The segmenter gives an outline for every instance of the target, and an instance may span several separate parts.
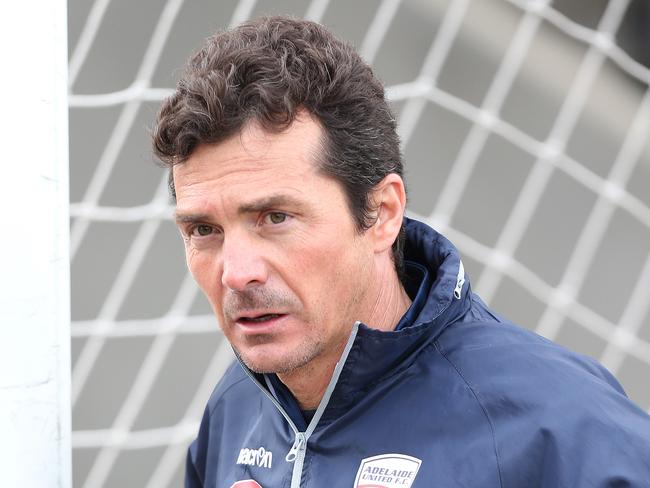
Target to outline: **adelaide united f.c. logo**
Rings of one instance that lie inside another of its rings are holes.
[[[360,464],[354,484],[354,488],[410,488],[416,477],[422,461],[416,457],[395,453],[374,456],[363,459]]]

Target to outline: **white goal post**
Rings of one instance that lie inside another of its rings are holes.
[[[0,86],[3,97],[1,118],[3,183],[0,200],[3,211],[0,262],[2,289],[0,293],[0,485],[4,487],[39,488],[67,488],[71,487],[70,408],[70,346],[69,300],[68,203],[67,4],[65,0],[35,0],[6,4],[0,19],[0,50],[3,68]]]

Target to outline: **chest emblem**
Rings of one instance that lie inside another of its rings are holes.
[[[421,464],[421,460],[411,456],[400,454],[383,454],[363,459],[360,464],[355,481],[354,488],[410,488],[416,476]]]

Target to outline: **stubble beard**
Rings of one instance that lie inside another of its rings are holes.
[[[290,373],[305,366],[325,351],[326,347],[322,332],[313,326],[309,320],[303,320],[306,325],[305,334],[298,344],[278,357],[272,354],[255,358],[256,354],[249,353],[247,349],[259,347],[282,348],[282,334],[268,334],[250,335],[244,339],[244,343],[238,348],[233,336],[228,338],[237,355],[247,368],[256,373],[264,374],[269,373],[285,374]],[[293,295],[285,292],[261,288],[254,288],[243,291],[231,291],[225,296],[223,304],[223,315],[224,319],[231,329],[235,327],[235,321],[242,310],[251,309],[266,309],[287,311],[296,318],[300,317],[303,311],[301,302]]]
[[[310,338],[311,340],[304,340],[290,351],[277,358],[272,358],[268,356],[255,359],[250,355],[233,345],[233,348],[238,356],[247,368],[256,373],[263,374],[275,373],[276,374],[288,374],[293,373],[311,363],[315,359],[324,353],[326,348],[321,337]],[[271,336],[265,335],[258,338],[250,336],[250,340],[258,342],[258,345],[267,344],[272,347],[273,342],[280,341]]]

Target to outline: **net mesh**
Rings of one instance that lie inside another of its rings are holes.
[[[147,129],[160,101],[172,91],[174,71],[202,38],[216,30],[265,13],[291,13],[328,24],[354,44],[382,78],[398,118],[411,194],[410,214],[433,225],[456,244],[464,257],[476,291],[499,311],[546,336],[599,359],[622,380],[633,400],[650,410],[650,400],[644,380],[650,371],[650,71],[619,38],[641,3],[623,0],[595,1],[582,18],[570,10],[570,2],[483,0],[350,2],[317,0],[306,3],[245,0],[220,3],[146,0],[140,17],[125,0],[70,2],[71,242],[73,293],[73,446],[75,486],[180,486],[186,446],[195,435],[208,395],[233,356],[202,296],[183,267],[182,248],[171,223],[165,176],[150,163]]]

